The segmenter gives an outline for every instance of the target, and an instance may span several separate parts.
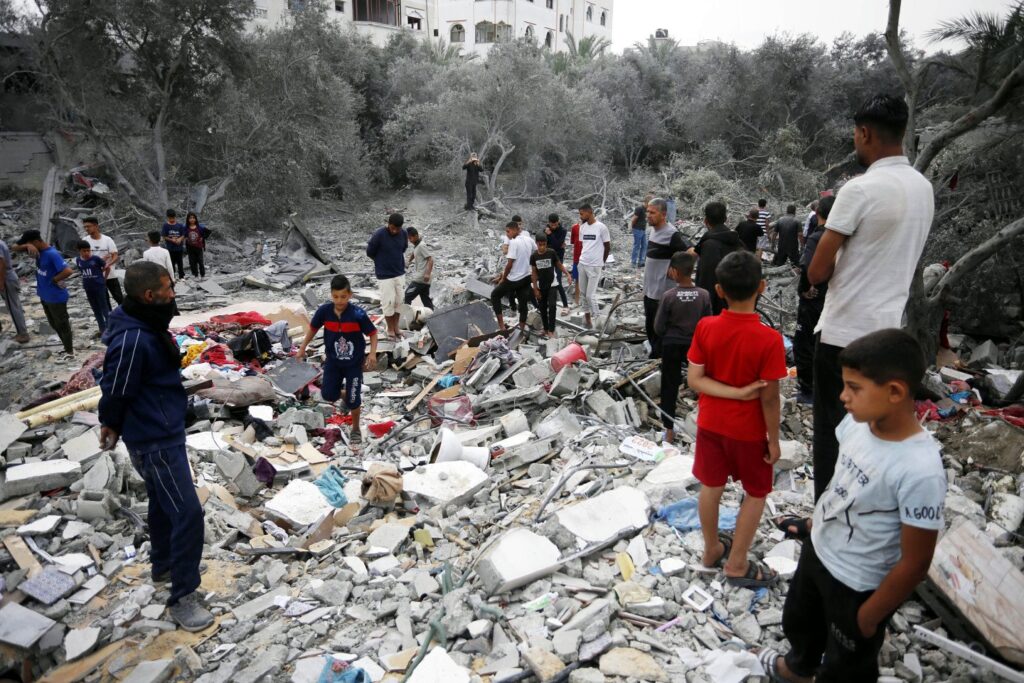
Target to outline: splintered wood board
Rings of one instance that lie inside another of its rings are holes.
[[[1011,564],[992,544],[981,530],[965,522],[946,532],[937,545],[928,576],[935,587],[977,630],[991,648],[1007,660],[1019,665],[1024,664],[1024,575]]]

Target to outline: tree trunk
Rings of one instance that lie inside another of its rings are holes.
[[[928,364],[935,363],[938,349],[938,332],[940,328],[943,316],[943,307],[940,302],[927,296],[924,291],[923,272],[923,267],[919,264],[914,273],[909,296],[906,307],[906,329],[920,344]]]
[[[488,177],[488,190],[492,198],[496,196],[496,181],[502,166],[510,154],[515,151],[516,145],[506,147],[504,143],[498,143],[501,150],[501,154]]]

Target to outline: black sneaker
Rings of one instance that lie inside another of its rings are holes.
[[[215,622],[212,613],[203,606],[198,592],[192,592],[182,598],[176,603],[168,608],[172,619],[183,629],[190,632],[203,631]]]

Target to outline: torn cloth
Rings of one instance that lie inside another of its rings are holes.
[[[344,489],[347,479],[337,466],[332,465],[323,472],[314,482],[324,496],[331,505],[336,508],[344,507],[348,502]]]
[[[367,502],[377,504],[392,504],[403,489],[403,482],[402,475],[393,466],[378,464],[371,466],[362,479],[361,486],[361,495]]]
[[[701,528],[698,510],[698,499],[694,497],[689,497],[658,509],[656,519],[664,522],[681,532],[687,532]],[[720,505],[719,514],[719,530],[734,530],[739,509]]]

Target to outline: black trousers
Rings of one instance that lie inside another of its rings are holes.
[[[172,263],[172,267],[177,275],[173,278],[176,280],[184,278],[185,274],[184,265],[184,250],[180,251],[169,251],[170,258]]]
[[[476,184],[471,184],[467,183],[465,187],[466,187],[466,204],[465,208],[470,209],[474,208],[476,197]]]
[[[528,311],[528,301],[531,296],[531,280],[528,276],[518,281],[504,280],[493,289],[491,296],[492,307],[497,318],[502,318],[502,306],[501,299],[506,296],[514,297],[518,304],[519,323],[525,325]]]
[[[654,329],[654,324],[660,301],[656,299],[652,299],[645,296],[643,301],[646,335],[651,347],[649,358],[656,359],[661,357],[661,347],[660,340]]]
[[[412,281],[406,288],[404,296],[404,303],[408,305],[418,296],[419,296],[424,305],[431,309],[435,308],[430,296],[430,283],[425,283]]]
[[[549,285],[547,288],[540,288],[540,297],[536,300],[538,306],[545,331],[551,332],[555,332],[557,306],[556,289]]]
[[[835,579],[817,557],[812,542],[808,539],[803,545],[797,569],[790,583],[783,610],[783,630],[792,647],[784,659],[795,675],[815,678],[816,683],[872,683],[878,680],[878,656],[883,642],[888,619],[884,620],[872,637],[864,638],[857,623],[857,611],[875,591],[857,592]]]
[[[190,271],[194,277],[200,276],[205,277],[204,249],[190,247],[186,247]]]
[[[51,303],[41,302],[48,323],[53,329],[58,336],[66,353],[73,353],[73,336],[66,303]]]
[[[682,371],[687,362],[686,359],[690,345],[667,343],[661,346],[661,382],[660,405],[661,410],[669,416],[675,419],[680,388],[682,383]],[[664,415],[660,415],[661,419],[667,429],[672,429],[673,426]]]
[[[800,297],[798,303],[796,329],[793,340],[794,354],[800,391],[807,394],[813,394],[813,374],[815,342],[815,336],[814,329],[817,324],[823,309],[824,297],[812,299],[807,299]]]
[[[838,454],[838,444],[835,434],[835,429],[846,415],[846,411],[840,399],[843,388],[842,373],[838,357],[843,348],[822,343],[818,334],[816,341],[813,363],[813,440],[814,500],[818,500],[827,488],[834,472]]]
[[[106,281],[106,288],[110,295],[118,305],[122,304],[124,298],[120,284],[118,279],[114,278],[108,278]]]

